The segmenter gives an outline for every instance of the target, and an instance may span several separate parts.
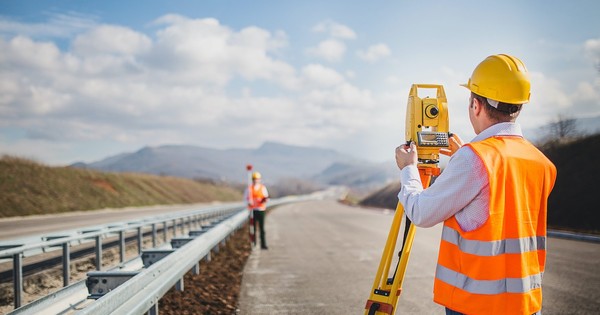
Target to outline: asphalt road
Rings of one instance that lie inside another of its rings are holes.
[[[145,217],[161,215],[172,212],[195,209],[209,205],[207,204],[192,204],[190,205],[155,206],[123,208],[115,209],[107,209],[91,211],[82,211],[50,215],[38,215],[23,217],[16,217],[0,219],[0,241],[3,241],[36,235],[46,235],[58,231],[62,231],[117,222],[125,220],[133,220]]]
[[[334,201],[316,201],[280,206],[267,216],[266,225],[269,250],[254,250],[245,268],[240,299],[240,314],[363,314],[392,219],[393,213],[344,206]],[[544,278],[544,299],[543,314],[600,314],[600,244],[550,238],[546,272]],[[433,228],[417,230],[397,314],[444,314],[443,308],[432,302],[433,278],[441,229],[440,225]]]

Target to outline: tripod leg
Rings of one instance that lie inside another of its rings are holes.
[[[406,242],[408,233],[411,225],[412,223],[408,217],[405,217],[406,222],[405,224],[403,236],[402,246],[400,249],[398,253],[399,260],[398,261],[395,269],[392,278],[388,278],[387,283],[388,285],[392,285],[396,276],[397,271],[400,263],[400,258],[402,257],[402,253],[405,247]]]

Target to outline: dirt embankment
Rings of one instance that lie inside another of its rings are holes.
[[[216,201],[236,201],[242,199],[242,193],[240,189],[204,180],[193,180],[182,178],[131,173],[114,173],[68,167],[50,167],[31,161],[15,157],[3,156],[0,160],[0,217],[25,216],[35,214],[48,214],[75,211],[136,206],[180,204]]]

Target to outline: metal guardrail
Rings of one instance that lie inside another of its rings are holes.
[[[168,215],[151,217],[147,219],[120,223],[92,229],[82,229],[78,234],[61,237],[49,238],[45,241],[23,244],[16,244],[0,250],[0,258],[12,258],[13,264],[13,277],[14,305],[15,309],[22,307],[23,277],[23,265],[22,258],[24,253],[32,250],[55,247],[62,247],[63,275],[63,286],[69,286],[70,264],[70,248],[72,243],[93,239],[95,242],[96,270],[102,270],[102,239],[115,234],[119,236],[121,262],[124,262],[125,250],[125,235],[127,231],[137,230],[138,238],[138,250],[141,254],[144,229],[152,229],[152,237],[153,245],[156,246],[158,225],[162,224],[163,237],[166,242],[169,229],[176,235],[178,226],[183,232],[184,224],[190,226],[199,222],[230,213],[243,207],[244,203],[240,202],[224,205],[211,206],[197,210],[182,211]]]
[[[183,289],[183,276],[193,268],[229,235],[245,223],[248,218],[247,210],[242,209],[237,214],[214,227],[208,231],[152,265],[105,295],[94,303],[76,314],[142,314],[146,312],[153,314],[158,314],[158,304],[161,297],[177,283]]]
[[[548,236],[551,237],[566,239],[582,241],[597,243],[600,243],[600,236],[596,235],[586,234],[573,232],[554,230],[548,230],[547,233]]]
[[[183,278],[186,273],[197,268],[198,263],[209,254],[213,248],[218,248],[219,243],[244,224],[249,217],[245,205],[239,212],[194,239],[149,267],[108,293],[91,305],[76,314],[142,314],[147,313],[151,315],[158,315],[158,302],[174,285],[180,290],[184,290]],[[315,196],[289,197],[271,201],[269,205],[271,207],[291,202],[296,202],[315,199]]]
[[[192,211],[180,212],[170,216],[154,217],[142,221],[130,224],[121,224],[126,227],[117,228],[113,226],[100,231],[89,232],[81,236],[74,236],[32,244],[0,251],[0,255],[18,255],[26,250],[43,246],[55,246],[59,244],[64,247],[72,241],[80,238],[96,237],[100,238],[111,233],[118,233],[122,235],[124,230],[137,229],[139,234],[142,227],[151,225],[153,229],[153,245],[156,234],[155,224],[164,223],[165,240],[168,227],[167,222],[173,222],[172,227],[175,233],[177,226],[176,220],[180,220],[183,229],[184,218],[193,217],[202,221],[217,216],[227,216],[227,218],[202,233],[198,233],[194,239],[146,268],[141,270],[130,279],[104,295],[93,303],[82,303],[80,297],[76,299],[70,295],[80,295],[85,281],[78,282],[61,290],[23,307],[15,309],[11,314],[36,314],[40,310],[46,310],[58,301],[63,304],[74,306],[73,301],[88,305],[76,314],[158,314],[158,301],[171,288],[175,285],[177,289],[183,290],[183,277],[190,270],[197,271],[199,262],[205,258],[209,258],[212,250],[218,250],[220,244],[234,231],[242,226],[249,217],[244,203],[235,203],[226,205],[215,206]],[[270,207],[287,203],[322,198],[319,194],[299,197],[287,197],[273,200],[269,203]]]

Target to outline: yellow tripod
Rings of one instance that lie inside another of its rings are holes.
[[[414,141],[417,147],[419,163],[418,168],[423,188],[429,187],[432,177],[440,175],[439,160],[439,148],[448,147],[449,127],[448,121],[447,102],[443,86],[428,84],[413,84],[410,91],[408,100],[406,122],[406,138],[408,143]],[[370,295],[365,307],[365,315],[394,314],[400,294],[415,234],[415,228],[407,217],[404,229],[403,242],[398,255],[399,259],[392,277],[389,277],[390,269],[393,260],[402,220],[405,216],[402,204],[398,203],[379,266]],[[418,88],[436,89],[436,98],[418,98]]]

